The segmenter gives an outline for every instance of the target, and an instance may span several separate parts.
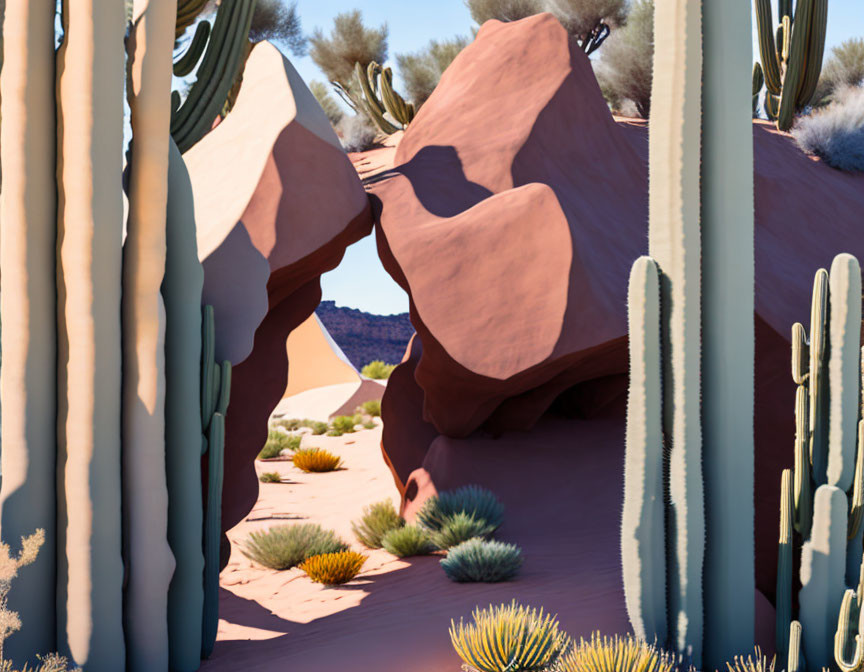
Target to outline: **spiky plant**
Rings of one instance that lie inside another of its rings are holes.
[[[442,550],[446,550],[471,539],[486,537],[493,533],[495,528],[487,523],[485,519],[477,518],[472,514],[460,512],[446,518],[441,528],[430,533],[431,540],[436,547]]]
[[[770,661],[762,652],[758,646],[754,649],[755,657],[749,655],[746,659],[742,656],[736,656],[733,663],[727,663],[728,672],[775,672],[776,655]]]
[[[322,554],[307,558],[300,566],[312,581],[328,585],[340,585],[351,581],[360,571],[367,558],[365,555],[352,551],[341,551],[341,552]]]
[[[663,651],[655,646],[634,638],[630,635],[609,637],[601,636],[595,632],[588,641],[583,639],[562,658],[557,672],[675,672],[677,668],[674,656]]]
[[[447,556],[439,561],[447,577],[453,581],[462,583],[475,582],[494,583],[512,580],[518,575],[523,562],[522,551],[517,545],[476,538],[464,542],[450,549]]]
[[[317,448],[307,448],[299,450],[295,453],[292,459],[295,466],[306,472],[327,472],[336,470],[341,464],[341,458],[327,451]]]
[[[461,618],[458,624],[452,620],[449,632],[454,648],[465,664],[464,669],[471,672],[539,672],[552,669],[569,646],[570,638],[560,629],[557,617],[519,604],[515,600],[508,605],[491,606],[485,609],[476,608],[472,615],[473,622],[465,623]]]
[[[492,492],[476,485],[468,485],[452,491],[444,491],[428,499],[417,514],[417,522],[432,531],[438,530],[456,514],[461,513],[472,515],[475,519],[484,521],[495,530],[503,521],[504,506]]]
[[[395,509],[390,499],[367,506],[363,510],[363,514],[360,520],[352,522],[352,530],[359,541],[369,549],[382,548],[382,538],[389,532],[404,525],[404,521]]]
[[[420,555],[427,555],[436,549],[430,538],[429,532],[420,526],[412,525],[406,525],[401,527],[391,530],[384,535],[381,541],[383,548],[394,555],[401,558]]]
[[[259,481],[263,483],[281,483],[282,478],[280,474],[276,472],[265,472],[259,475]]]
[[[326,530],[316,524],[298,524],[300,525],[271,527],[268,531],[250,533],[241,552],[251,560],[271,569],[286,570],[299,564],[311,556],[348,550],[348,546],[330,530]]]

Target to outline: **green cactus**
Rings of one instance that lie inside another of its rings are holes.
[[[185,152],[202,138],[212,127],[213,123],[222,111],[248,55],[248,37],[256,0],[223,0],[219,5],[204,55],[197,73],[197,77],[186,98],[172,117],[171,134],[181,152]]]
[[[767,90],[766,99],[766,112],[770,118],[776,118],[777,127],[784,131],[791,129],[795,113],[809,104],[814,95],[821,71],[824,52],[828,5],[828,0],[798,0],[793,11],[791,0],[779,0],[779,23],[775,30],[772,13],[771,0],[756,0],[757,28],[762,69]]]
[[[841,672],[861,672],[864,668],[864,638],[860,637],[864,630],[864,610],[862,610],[862,592],[864,592],[864,560],[861,564],[861,575],[857,589],[847,589],[844,595],[838,618],[837,628],[834,639],[834,660]]]
[[[385,68],[373,61],[364,69],[360,63],[355,63],[355,78],[362,96],[359,101],[362,108],[383,134],[391,135],[400,129],[384,117],[386,113],[404,129],[413,120],[415,113],[414,105],[408,103],[393,89],[392,82],[393,75],[391,68]]]
[[[628,401],[624,481],[626,497],[623,510],[621,536],[623,577],[628,615],[636,636],[649,642],[653,637],[662,642],[666,640],[666,551],[664,521],[662,409],[661,363],[660,358],[660,295],[659,274],[656,263],[650,257],[641,257],[634,264],[631,272],[628,295],[630,347],[630,390]]]
[[[187,28],[193,24],[197,18],[207,5],[208,0],[177,0],[177,8],[175,30],[175,40],[180,38]]]
[[[186,51],[181,57],[173,66],[173,74],[177,77],[184,77],[191,73],[199,61],[207,45],[211,29],[211,24],[205,20],[198,23],[198,24],[194,35]]]
[[[221,503],[224,463],[225,417],[230,400],[231,366],[227,360],[220,365],[215,362],[215,317],[213,306],[205,306],[202,323],[201,398],[202,455],[208,456],[208,467],[207,504],[205,510],[204,533],[204,602],[202,648],[202,657],[209,657],[215,644],[218,625],[218,600],[221,533]]]
[[[764,76],[761,64],[757,62],[753,65],[752,84],[752,113],[754,118],[757,117],[758,111],[759,96],[764,84]]]

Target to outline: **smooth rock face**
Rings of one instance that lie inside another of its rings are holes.
[[[403,509],[410,515],[434,489],[479,481],[489,467],[473,449],[493,436],[527,429],[525,465],[560,458],[532,441],[534,425],[550,410],[581,418],[603,417],[627,394],[626,295],[630,266],[647,248],[648,131],[644,121],[612,119],[585,55],[568,43],[562,27],[547,14],[512,23],[486,22],[475,40],[456,59],[401,140],[392,172],[381,174],[372,189],[380,255],[387,270],[411,296],[411,317],[419,338],[407,360],[392,374],[382,408],[385,424],[382,447],[403,495]],[[791,379],[789,334],[794,321],[808,323],[813,274],[844,250],[864,259],[859,213],[864,211],[864,177],[841,173],[803,154],[789,137],[764,122],[754,122],[756,210],[756,544],[758,589],[773,600],[780,472],[793,464],[794,386]],[[592,435],[593,451],[621,451],[618,427]],[[609,462],[608,482],[617,482],[622,464]],[[576,495],[589,512],[600,512],[600,504]],[[610,542],[607,561],[617,563],[618,548]],[[583,440],[574,432],[574,451]]]
[[[287,379],[286,340],[291,330],[306,321],[320,301],[320,275],[338,266],[346,247],[372,232],[369,202],[358,177],[320,107],[290,63],[268,42],[257,44],[247,61],[243,85],[233,111],[185,155],[194,191],[199,253],[205,272],[203,302],[215,306],[217,359],[231,360],[234,368],[230,405],[226,420],[225,467],[222,519],[223,530],[229,529],[251,509],[259,492],[253,459],[266,440],[268,416],[286,391]]]

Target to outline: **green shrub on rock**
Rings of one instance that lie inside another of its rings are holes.
[[[494,530],[500,526],[503,520],[504,506],[492,492],[477,485],[469,485],[450,491],[444,491],[428,499],[417,514],[417,522],[431,531],[437,531],[456,514],[464,513],[478,520],[482,520]]]
[[[398,514],[390,500],[386,500],[364,507],[362,518],[352,523],[352,530],[359,541],[368,548],[382,548],[382,538],[389,532],[403,526],[405,521]]]
[[[475,538],[464,542],[450,549],[447,556],[440,561],[447,577],[456,582],[486,582],[491,583],[511,580],[519,573],[523,561],[521,549],[517,545]]]

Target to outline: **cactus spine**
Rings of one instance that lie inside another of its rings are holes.
[[[627,610],[636,636],[648,641],[655,637],[662,642],[667,638],[666,610],[666,553],[663,498],[663,464],[662,397],[660,349],[660,285],[656,263],[650,257],[642,257],[635,262],[631,271],[628,296],[630,347],[630,392],[628,399],[624,485],[626,494],[622,522],[622,560]]]
[[[2,92],[0,139],[0,155],[5,171],[0,199],[2,222],[0,229],[0,263],[3,280],[0,309],[3,315],[2,348],[4,359],[0,375],[0,398],[2,402],[2,488],[0,492],[0,528],[4,540],[16,540],[40,528],[45,530],[45,544],[34,565],[20,575],[9,596],[9,607],[20,614],[23,622],[44,624],[18,633],[6,643],[5,655],[15,661],[36,664],[33,652],[53,650],[55,643],[55,615],[56,491],[56,301],[55,262],[56,228],[56,150],[53,3],[6,2],[2,44],[4,65],[0,88]]]
[[[769,118],[776,118],[778,128],[785,131],[792,127],[795,113],[810,103],[814,95],[821,71],[824,52],[827,21],[828,0],[798,0],[793,11],[792,2],[779,2],[779,24],[775,30],[770,0],[756,0],[757,29],[761,61],[766,87],[766,108]]]
[[[752,645],[754,615],[750,601],[739,598],[754,591],[753,550],[753,229],[751,121],[752,95],[741,83],[741,73],[749,70],[749,12],[741,3],[703,3],[698,0],[662,0],[655,4],[655,25],[668,30],[668,39],[656,40],[650,147],[649,250],[660,271],[661,359],[663,367],[663,425],[668,454],[668,488],[666,577],[668,585],[669,641],[676,650],[689,653],[697,666],[703,663],[716,667]],[[628,441],[627,465],[640,463],[633,451],[645,451],[644,442]],[[625,582],[628,606],[635,603],[638,584]],[[629,489],[625,494],[625,509],[641,506]],[[643,392],[638,384],[631,388],[632,405]],[[654,621],[666,618],[661,608],[655,606]],[[730,560],[727,548],[744,549]],[[730,35],[737,48],[728,50]],[[625,528],[622,539],[634,534]],[[709,253],[702,254],[702,238]],[[639,559],[649,567],[649,557]]]

